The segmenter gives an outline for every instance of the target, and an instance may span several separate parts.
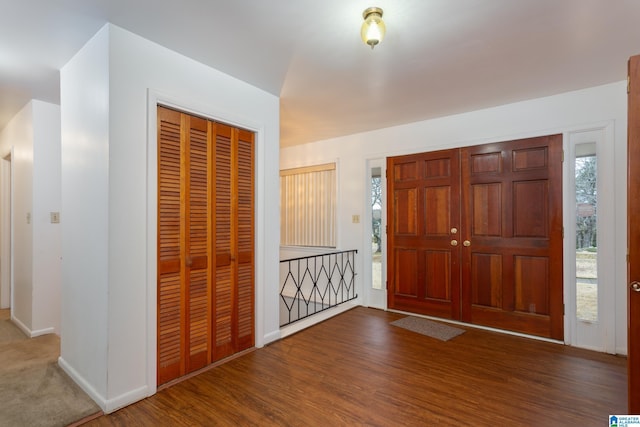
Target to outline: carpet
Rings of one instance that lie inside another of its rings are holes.
[[[0,427],[11,426],[49,427],[66,426],[101,410],[57,364],[60,344],[59,338],[54,333],[29,339],[9,321],[2,320],[0,324],[0,337],[16,339],[0,342],[0,413]]]
[[[465,332],[463,329],[450,326],[419,317],[408,316],[390,323],[391,325],[406,329],[424,335],[444,341],[447,341]]]

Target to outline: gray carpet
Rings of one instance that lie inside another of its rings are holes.
[[[18,426],[41,427],[65,426],[100,411],[95,402],[80,389],[57,364],[60,343],[57,335],[51,334],[29,339],[8,320],[0,320],[0,427]]]
[[[463,329],[450,326],[419,317],[409,316],[390,323],[391,325],[406,329],[424,335],[444,341],[447,341],[465,332]]]

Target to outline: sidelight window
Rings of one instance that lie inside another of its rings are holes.
[[[598,262],[597,221],[597,162],[595,152],[595,143],[576,144],[575,173],[576,220],[576,313],[579,320],[598,321],[598,275],[597,266]]]

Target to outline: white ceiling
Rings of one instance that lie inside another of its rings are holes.
[[[108,21],[281,97],[281,146],[288,146],[569,91],[626,79],[627,57],[640,53],[640,0],[268,0],[0,0],[0,129],[30,98],[59,103],[59,69]],[[359,37],[363,9],[370,6],[382,6],[387,27],[386,39],[372,51]]]

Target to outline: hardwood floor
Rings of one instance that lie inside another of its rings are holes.
[[[161,391],[149,398],[114,413],[88,422],[88,426],[168,425],[179,426],[239,425],[244,426],[331,426],[344,425],[409,426],[428,425],[601,426],[607,423],[609,414],[625,414],[627,401],[626,359],[555,344],[468,328],[465,333],[449,341],[444,342],[389,325],[391,321],[401,318],[399,314],[358,307],[299,333],[233,360]]]

